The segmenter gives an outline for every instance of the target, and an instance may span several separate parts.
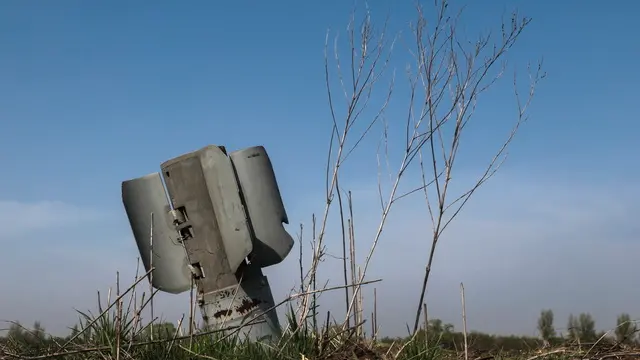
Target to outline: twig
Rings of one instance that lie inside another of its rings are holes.
[[[347,236],[345,226],[344,206],[343,205],[341,191],[338,180],[336,178],[336,191],[338,199],[338,204],[340,219],[341,231],[342,251],[343,259],[342,257],[343,267],[343,276],[345,288],[345,311],[348,311],[349,305],[349,287],[346,286],[349,284],[348,276],[347,263]],[[351,239],[351,223],[349,222],[348,230],[349,232],[349,239]],[[346,319],[347,327],[350,327],[350,320],[348,316]]]
[[[313,259],[310,269],[313,279],[323,255],[324,243],[324,238],[329,212],[337,186],[341,165],[359,142],[350,150],[345,149],[345,145],[353,127],[368,104],[373,86],[378,81],[388,62],[389,58],[383,58],[385,48],[384,44],[386,24],[377,42],[372,42],[374,37],[368,12],[357,36],[351,20],[349,28],[349,43],[351,47],[351,87],[348,94],[345,90],[345,97],[347,101],[347,108],[343,123],[339,125],[331,89],[331,79],[329,69],[328,42],[328,34],[325,43],[325,81],[329,107],[333,124],[327,159],[326,184],[327,202],[320,225],[320,231],[315,246]],[[363,136],[380,117],[386,108],[386,101],[364,132]],[[338,68],[338,75],[340,83],[346,89],[341,72],[338,51],[334,51]],[[358,292],[358,287],[353,293],[346,317],[350,316],[355,296]],[[300,318],[305,318],[308,311],[308,300],[305,300]],[[307,286],[307,291],[312,287],[312,281]],[[359,44],[356,44],[356,39],[359,35]]]
[[[428,328],[428,319],[427,304],[425,303],[423,303],[424,315],[424,334],[425,348],[428,348],[429,346],[428,337],[429,333]]]
[[[355,236],[352,195],[350,190],[348,193],[348,197],[349,217],[348,221],[349,239],[349,260],[350,264],[351,284],[357,283],[356,268],[356,255]],[[354,323],[358,323],[360,321],[357,317],[357,309],[355,309],[354,314]],[[347,314],[346,318],[349,318],[348,310],[349,312],[349,302],[347,299],[347,306],[346,308]]]
[[[117,307],[116,314],[117,312],[116,325],[115,323],[116,329],[116,360],[120,360],[121,340],[122,320],[122,300],[118,299],[117,302]],[[119,272],[116,272],[116,297],[120,299],[120,279]]]
[[[195,313],[195,309],[196,303],[194,295],[195,279],[192,273],[190,280],[191,284],[190,292],[189,309],[189,329],[188,333],[190,336],[189,347],[192,347],[194,329]]]
[[[184,315],[183,314],[181,318],[178,322],[178,325],[176,330],[166,351],[165,359],[169,359],[169,357],[171,350],[179,335],[180,330],[182,327],[182,323],[184,319]],[[192,335],[190,335],[190,343],[189,345],[191,349],[191,345]]]
[[[465,299],[465,295],[464,286],[462,282],[460,284],[461,299],[462,311],[463,328],[464,350],[465,360],[468,360],[468,350],[467,329],[466,308]]]
[[[153,211],[150,215],[150,223],[149,246],[149,256],[150,268],[153,268],[153,260],[154,256],[153,247],[154,223],[154,216]],[[149,292],[152,293],[153,291],[153,272],[149,272]],[[150,313],[151,319],[154,319],[154,307],[153,300],[154,299],[150,298]],[[150,339],[153,340],[154,338],[154,334],[153,321],[150,326]]]
[[[373,292],[373,296],[374,300],[373,305],[374,308],[372,318],[373,327],[374,329],[373,334],[373,338],[374,342],[377,341],[378,333],[379,330],[377,318],[377,290],[374,286]]]
[[[92,326],[114,306],[115,302],[110,304],[109,304],[107,308],[102,311],[98,317],[97,317],[88,324],[80,331],[68,340],[60,347],[58,351],[62,350],[76,339]],[[116,302],[118,301],[123,297],[130,291],[141,281],[149,274],[155,269],[151,268],[145,275],[146,276],[141,277],[135,281],[133,285],[132,285],[124,292],[116,298]]]
[[[518,111],[514,127],[483,173],[471,188],[452,202],[447,203],[454,165],[459,151],[463,132],[474,113],[478,97],[502,76],[503,70],[499,70],[497,75],[491,78],[487,75],[498,61],[514,44],[530,20],[526,18],[520,20],[514,13],[510,29],[503,28],[502,43],[495,45],[491,51],[489,36],[480,37],[472,49],[466,50],[456,34],[457,17],[449,26],[443,21],[448,4],[446,0],[442,0],[438,6],[439,12],[433,35],[425,36],[423,32],[426,24],[419,6],[419,24],[416,28],[416,41],[419,51],[418,57],[420,73],[419,78],[425,90],[425,106],[413,129],[417,129],[423,118],[428,120],[427,130],[420,134],[408,137],[409,161],[417,154],[421,156],[420,165],[424,175],[421,150],[426,143],[431,156],[432,173],[435,190],[435,204],[432,208],[428,193],[425,189],[425,196],[433,226],[432,240],[424,275],[414,325],[414,332],[417,330],[427,285],[430,274],[436,248],[443,232],[457,216],[477,189],[496,173],[506,158],[506,149],[513,139],[520,126],[527,118],[525,112],[533,95],[533,89],[540,78],[540,70],[532,79],[528,101],[522,106],[516,89],[515,93]],[[451,89],[451,105],[441,117],[436,111],[446,88]],[[443,126],[453,120],[452,134],[446,150],[443,136]],[[442,49],[448,54],[443,57],[437,54]],[[456,207],[448,217],[448,211],[455,203]],[[447,29],[445,37],[440,41],[443,29]],[[457,60],[458,54],[462,55],[464,62]],[[481,56],[486,49],[489,53],[485,57]],[[448,66],[442,66],[446,61]]]
[[[564,353],[568,351],[567,349],[558,349],[551,351],[540,354],[528,358],[525,360],[535,360],[546,357],[552,355],[562,353]]]

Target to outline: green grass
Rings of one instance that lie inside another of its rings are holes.
[[[133,341],[127,333],[119,333],[112,320],[97,321],[91,328],[72,341],[70,337],[64,339],[38,338],[25,332],[22,337],[13,337],[6,340],[0,353],[9,356],[17,355],[22,358],[52,358],[58,356],[70,359],[187,359],[205,358],[226,359],[301,359],[305,357],[311,359],[343,359],[360,358],[364,355],[370,355],[370,359],[384,357],[383,349],[370,342],[358,341],[353,338],[353,331],[342,332],[330,330],[318,335],[289,323],[290,327],[277,344],[249,343],[240,339],[236,336],[225,336],[221,334],[197,334],[193,336],[180,337],[168,334],[152,342],[147,334],[133,334]]]
[[[136,311],[123,311],[119,308],[106,311],[99,305],[99,314],[95,316],[88,312],[79,312],[80,322],[66,338],[55,338],[44,334],[43,330],[29,330],[15,323],[0,346],[0,358],[47,359],[58,358],[71,359],[196,359],[304,359],[343,359],[362,358],[363,354],[371,358],[381,358],[385,357],[384,349],[370,341],[355,338],[353,329],[342,330],[336,326],[329,327],[316,334],[305,325],[298,324],[290,306],[285,332],[277,343],[270,344],[260,343],[250,343],[241,339],[233,333],[209,332],[200,331],[190,335],[180,337],[177,330],[162,331],[163,324],[157,324],[154,332],[155,340],[151,340],[149,323],[143,326],[137,323]]]
[[[122,294],[117,296],[113,303],[107,300],[107,306],[102,305],[98,296],[98,313],[78,311],[79,321],[66,338],[48,336],[37,322],[32,329],[27,329],[16,323],[11,324],[7,338],[0,338],[0,359],[53,359],[57,358],[74,360],[95,359],[175,360],[198,359],[250,359],[254,360],[271,359],[325,359],[329,360],[350,359],[391,359],[406,360],[463,359],[464,334],[453,331],[453,326],[447,324],[437,337],[431,329],[427,345],[422,329],[413,337],[401,339],[381,339],[375,342],[372,338],[358,337],[355,327],[344,329],[338,324],[329,324],[325,320],[323,328],[312,332],[312,324],[318,324],[312,317],[299,324],[292,303],[288,304],[287,316],[282,337],[275,343],[250,343],[239,338],[236,330],[223,332],[198,329],[191,335],[180,335],[182,326],[164,322],[154,323],[152,340],[152,328],[149,323],[142,324],[139,314],[150,302],[142,297],[139,306],[135,307],[135,295],[125,307]],[[589,356],[614,358],[613,354],[628,354],[633,350],[621,348],[609,337],[595,345],[569,346],[558,338],[554,349],[541,349],[541,339],[512,336],[495,336],[474,332],[467,335],[469,346],[468,359],[473,360],[567,360]]]
[[[393,359],[406,360],[463,359],[462,349],[447,349],[442,346],[448,341],[442,335],[427,345],[420,333],[412,338],[392,341],[388,339],[380,341],[355,337],[355,329],[343,329],[336,325],[324,328],[315,334],[308,326],[298,324],[290,306],[286,329],[280,341],[273,344],[249,343],[229,334],[200,332],[189,336],[178,336],[178,332],[158,325],[154,331],[155,340],[150,339],[150,326],[135,325],[135,314],[129,314],[118,317],[118,310],[104,312],[97,316],[82,312],[80,324],[65,338],[56,338],[45,335],[42,329],[31,330],[21,329],[15,323],[8,336],[0,344],[0,359],[48,359],[61,358],[74,360],[89,359],[147,359],[151,360],[164,359],[257,359]],[[584,350],[565,347],[548,350],[532,349],[521,351],[486,350],[480,353],[474,348],[470,349],[469,359],[522,360],[530,359],[567,360],[586,355]],[[598,350],[589,354],[594,356],[603,352]]]
[[[38,322],[30,330],[17,323],[12,323],[7,336],[0,339],[0,359],[52,359],[59,358],[75,360],[94,359],[176,360],[191,359],[325,359],[329,360],[350,359],[387,359],[410,360],[463,359],[464,334],[454,331],[451,324],[442,324],[438,319],[431,319],[434,326],[430,325],[428,345],[422,329],[414,337],[376,340],[356,335],[362,333],[361,329],[343,327],[339,324],[319,320],[314,312],[305,321],[299,322],[293,303],[289,303],[282,337],[273,343],[250,343],[238,337],[237,329],[224,332],[195,329],[193,333],[182,336],[182,320],[177,325],[165,322],[143,323],[140,315],[152,302],[142,294],[138,303],[135,289],[139,279],[121,295],[118,285],[113,302],[109,293],[104,305],[98,293],[97,314],[87,311],[78,311],[79,321],[65,338],[47,335]],[[630,352],[630,348],[620,348],[613,338],[603,336],[596,345],[568,346],[561,338],[554,342],[555,349],[541,351],[542,341],[533,337],[497,336],[473,332],[465,337],[469,345],[468,358],[472,360],[527,360],[564,360],[597,355]],[[317,332],[312,324],[324,324]]]

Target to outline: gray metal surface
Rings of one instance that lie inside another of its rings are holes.
[[[231,161],[224,151],[219,146],[207,146],[199,151],[203,174],[210,198],[212,202],[221,237],[226,253],[230,268],[234,273],[253,249],[252,238],[236,178]]]
[[[184,221],[179,221],[177,226],[182,236],[182,241],[187,251],[188,257],[195,274],[194,279],[199,292],[205,293],[236,284],[235,271],[231,269],[221,237],[218,223],[203,172],[200,157],[200,153],[196,151],[170,160],[161,165],[164,178],[174,209],[183,215]]]
[[[168,216],[169,206],[164,188],[159,173],[154,173],[142,177],[122,182],[122,199],[141,258],[146,270],[149,271],[151,263],[150,248],[151,213],[154,213],[153,230],[153,264],[154,268],[152,285],[156,288],[169,293],[177,294],[191,289],[191,274],[189,270],[185,251],[182,245],[177,241],[178,235]]]
[[[281,329],[274,306],[274,299],[267,278],[258,272],[244,278],[239,285],[232,286],[208,293],[199,296],[200,307],[203,318],[211,330],[231,329],[227,331],[233,332],[233,329],[245,324],[250,324],[242,327],[237,333],[241,340],[268,342],[277,340],[281,333]]]
[[[228,156],[223,147],[209,146],[161,163],[162,174],[151,174],[144,177],[123,182],[122,187],[123,202],[144,264],[147,269],[151,267],[149,238],[152,212],[154,216],[153,257],[154,275],[152,280],[154,287],[166,292],[179,293],[190,289],[193,279],[198,291],[198,301],[205,324],[210,328],[217,329],[242,326],[239,335],[251,341],[271,341],[278,338],[281,332],[269,283],[260,268],[280,263],[290,252],[294,242],[283,226],[288,221],[270,160],[263,147],[254,147],[237,151]],[[250,264],[243,260],[251,255]],[[166,183],[166,193],[161,179]],[[166,198],[167,191],[171,199]]]
[[[251,261],[262,267],[270,266],[281,262],[292,249],[294,242],[290,234],[285,230],[283,223],[288,223],[287,215],[282,200],[270,159],[264,147],[256,146],[233,152],[230,155],[238,180],[253,231],[254,239],[254,249]]]

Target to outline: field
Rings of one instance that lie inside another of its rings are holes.
[[[46,337],[41,333],[24,330],[21,337],[3,338],[0,353],[1,359],[221,359],[465,359],[464,343],[441,344],[436,340],[426,343],[423,336],[407,339],[373,341],[369,339],[356,340],[353,329],[344,332],[329,330],[317,335],[307,331],[288,331],[278,344],[249,344],[230,338],[204,333],[191,336],[180,336],[176,334],[157,334],[156,340],[150,340],[148,334],[131,335],[125,330],[120,335],[113,323],[100,322],[90,334],[86,332],[75,339]],[[606,359],[639,357],[640,353],[630,347],[617,344],[609,338],[595,343],[557,345],[552,348],[527,348],[536,340],[514,337],[501,339],[480,334],[470,334],[468,339],[472,344],[475,340],[484,338],[486,348],[470,345],[466,357],[473,360],[508,359]],[[505,342],[521,350],[498,348],[494,346]],[[457,333],[455,338],[460,338],[462,334]]]
[[[100,302],[95,316],[88,312],[79,312],[80,321],[66,337],[52,337],[38,322],[29,327],[11,321],[6,337],[0,338],[0,359],[177,359],[405,359],[466,359],[476,360],[509,359],[535,360],[542,359],[607,359],[640,357],[636,337],[637,329],[624,314],[618,320],[619,325],[614,331],[597,333],[594,322],[588,314],[569,318],[577,327],[565,336],[555,334],[552,311],[542,311],[539,326],[547,339],[516,336],[496,336],[475,332],[466,333],[455,331],[452,325],[443,323],[437,319],[432,319],[411,337],[378,339],[374,336],[363,336],[366,321],[359,326],[348,327],[320,319],[319,314],[313,314],[301,325],[293,302],[288,303],[288,314],[282,337],[274,343],[256,342],[252,344],[239,338],[237,328],[220,331],[193,328],[189,330],[182,320],[176,324],[165,322],[143,323],[141,314],[154,302],[149,299],[145,300],[143,294],[139,303],[134,290],[126,296],[130,289],[111,298],[109,294],[104,305]]]

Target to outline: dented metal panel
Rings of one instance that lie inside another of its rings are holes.
[[[288,223],[287,215],[281,197],[271,162],[264,147],[257,146],[230,153],[230,157],[234,167],[254,235],[253,256],[251,261],[265,267],[279,263],[286,257],[293,247],[294,241],[284,228],[283,223]]]
[[[200,158],[203,174],[214,210],[222,240],[231,270],[235,272],[241,264],[253,249],[252,238],[242,201],[240,197],[240,190],[236,181],[236,177],[230,159],[219,146],[209,146],[200,150]]]
[[[151,267],[150,245],[151,223],[151,216],[153,212],[153,265],[154,269],[152,285],[159,290],[175,294],[191,289],[191,276],[185,251],[182,245],[177,241],[178,235],[168,216],[169,206],[163,184],[159,173],[154,173],[142,177],[122,182],[122,199],[144,266],[148,272]]]

